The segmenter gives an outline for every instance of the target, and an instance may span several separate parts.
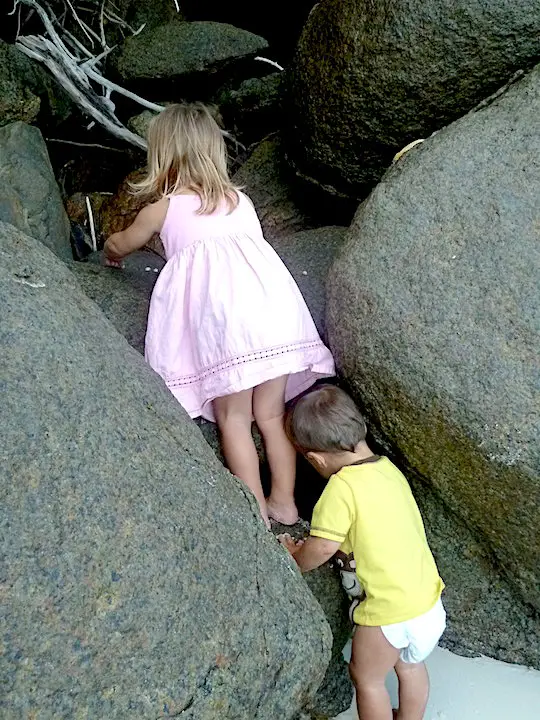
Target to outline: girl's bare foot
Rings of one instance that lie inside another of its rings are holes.
[[[265,524],[267,529],[270,530],[271,528],[271,523],[267,512],[265,508],[259,506],[261,516]]]
[[[269,518],[274,520],[279,523],[287,526],[294,525],[299,519],[297,508],[294,504],[281,504],[273,502],[270,496],[266,502],[267,513]]]

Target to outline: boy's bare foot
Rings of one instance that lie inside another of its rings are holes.
[[[283,525],[291,526],[298,522],[299,518],[298,512],[295,505],[282,505],[275,503],[268,497],[266,504],[268,517]]]

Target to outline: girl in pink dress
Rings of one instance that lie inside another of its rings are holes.
[[[284,430],[285,403],[313,384],[317,378],[334,375],[332,355],[322,342],[298,286],[272,247],[265,241],[258,218],[250,199],[232,184],[227,172],[226,149],[222,134],[210,111],[201,104],[170,105],[153,120],[148,135],[148,174],[135,190],[160,199],[142,209],[130,228],[109,237],[104,248],[107,265],[119,265],[122,258],[145,245],[155,232],[160,234],[168,260],[157,281],[151,298],[144,356],[192,418],[201,416],[217,422],[228,468],[248,485],[259,503],[261,514],[268,527],[270,518],[288,525],[299,519],[294,498],[296,456]],[[253,417],[263,437],[271,473],[271,495],[265,500],[261,484],[258,457],[250,429]]]

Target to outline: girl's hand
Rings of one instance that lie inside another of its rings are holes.
[[[124,268],[124,263],[120,260],[115,260],[104,256],[103,259],[103,263],[105,267],[108,267],[122,269]]]
[[[303,546],[305,541],[303,539],[295,541],[288,532],[277,536],[277,540],[287,549],[290,554],[294,556],[295,553]]]

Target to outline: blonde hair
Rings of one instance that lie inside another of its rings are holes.
[[[160,198],[190,191],[199,195],[201,202],[198,214],[212,214],[225,200],[231,213],[239,203],[238,188],[230,180],[227,168],[227,152],[223,135],[209,108],[201,103],[186,103],[168,106],[151,121],[148,132],[148,169],[145,179],[131,185],[134,194]]]

